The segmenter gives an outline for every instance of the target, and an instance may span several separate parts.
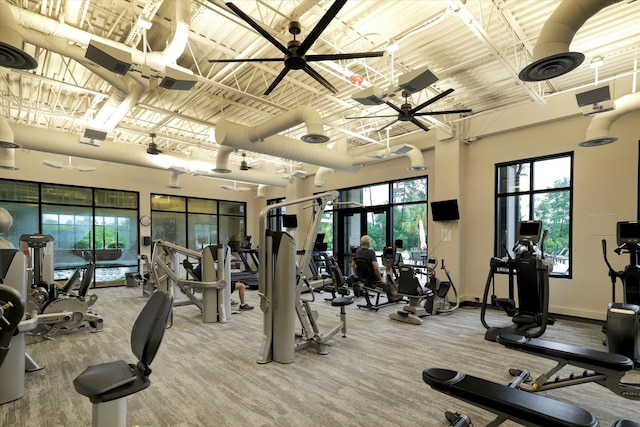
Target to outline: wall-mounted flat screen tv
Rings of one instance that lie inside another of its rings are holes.
[[[458,206],[457,199],[450,200],[438,201],[431,202],[431,207],[432,217],[433,221],[451,221],[460,219]]]
[[[285,228],[297,228],[298,224],[297,219],[297,215],[295,214],[284,214],[282,218],[282,226]]]

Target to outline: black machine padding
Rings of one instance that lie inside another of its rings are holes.
[[[434,389],[458,398],[519,423],[528,426],[561,427],[596,427],[600,424],[589,412],[578,407],[547,398],[541,395],[531,393],[454,371],[436,368],[430,368],[423,371],[423,380]]]
[[[633,361],[626,356],[595,350],[585,348],[573,345],[560,343],[534,338],[529,338],[517,335],[499,335],[496,341],[506,347],[553,359],[566,359],[570,364],[597,371],[601,369],[606,369],[619,372],[629,371],[633,369],[634,365]]]

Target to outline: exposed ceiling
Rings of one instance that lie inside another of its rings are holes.
[[[302,70],[291,70],[269,95],[262,95],[282,70],[282,62],[212,63],[211,59],[282,57],[282,53],[219,0],[178,0],[8,0],[25,42],[25,50],[39,62],[34,70],[0,69],[0,112],[10,123],[65,132],[80,137],[97,123],[108,132],[106,143],[122,144],[123,150],[147,148],[153,132],[159,151],[214,163],[220,147],[215,142],[215,124],[222,119],[248,126],[256,125],[297,107],[309,105],[321,115],[326,134],[349,154],[384,149],[389,139],[424,131],[410,121],[397,121],[389,132],[381,131],[395,112],[387,104],[367,106],[351,99],[356,92],[374,86],[382,91],[385,99],[398,106],[405,101],[396,83],[397,76],[426,67],[439,78],[435,83],[407,98],[414,107],[449,89],[455,90],[422,111],[472,109],[471,113],[418,117],[425,127],[451,130],[460,137],[461,123],[473,116],[525,103],[542,103],[550,96],[583,88],[597,80],[611,81],[636,72],[640,41],[637,19],[640,2],[622,1],[600,10],[577,31],[570,50],[584,53],[585,62],[572,72],[542,83],[525,83],[518,78],[519,71],[532,61],[533,49],[544,23],[561,2],[557,1],[491,0],[444,1],[348,0],[306,54],[325,54],[384,51],[383,57],[315,62],[311,66],[337,89],[335,95]],[[300,21],[302,41],[332,5],[335,0],[237,0],[234,4],[284,46],[294,37],[289,32],[289,22]],[[90,39],[114,42],[135,54],[129,71],[124,75],[105,72],[84,57]],[[306,165],[277,156],[242,150],[225,155],[238,167],[243,159],[252,170],[277,170],[287,174]],[[194,73],[196,83],[190,90],[168,90],[160,82],[170,72],[163,64]],[[303,124],[282,133],[297,140],[305,131]],[[589,63],[601,57],[605,64],[596,70]],[[351,83],[353,75],[363,77],[360,84]],[[396,43],[399,49],[391,54],[388,48]]]

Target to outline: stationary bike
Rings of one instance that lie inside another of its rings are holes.
[[[640,252],[640,224],[636,221],[625,221],[617,223],[616,237],[618,246],[614,251],[617,255],[629,254],[629,264],[621,271],[617,271],[612,267],[607,258],[607,251],[606,240],[602,239],[603,257],[609,271],[612,287],[612,302],[608,305],[606,325],[602,328],[606,335],[603,344],[607,346],[610,353],[622,354],[633,360],[636,368],[640,367],[640,268],[638,256]],[[618,278],[621,282],[623,287],[623,302],[616,302],[616,282]]]
[[[539,337],[544,333],[548,324],[554,324],[554,319],[548,314],[549,296],[549,274],[553,268],[553,263],[544,257],[544,243],[548,230],[542,231],[542,221],[520,221],[518,228],[518,237],[513,249],[515,258],[510,257],[508,250],[506,260],[494,257],[490,260],[490,270],[484,292],[481,310],[481,322],[486,329],[485,340],[496,341],[496,336],[505,334],[520,335],[528,337]],[[512,320],[513,324],[506,327],[491,327],[485,319],[486,309],[489,304],[500,307]],[[495,273],[508,272],[509,288],[508,298],[498,298],[495,294]],[[517,294],[518,300],[516,305],[514,277],[517,281]],[[493,291],[490,303],[488,299],[489,290],[493,286]],[[536,328],[533,332],[529,331]]]

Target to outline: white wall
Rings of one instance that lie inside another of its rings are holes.
[[[582,148],[576,145],[583,140],[590,118],[578,116],[550,123],[507,132],[481,139],[463,148],[462,163],[467,175],[462,187],[463,208],[461,222],[463,271],[462,276],[462,293],[468,297],[481,297],[489,268],[489,260],[493,251],[495,179],[495,163],[555,153],[574,151],[573,242],[573,279],[551,279],[550,308],[552,312],[591,318],[604,319],[607,305],[611,298],[611,289],[606,267],[602,259],[601,239],[607,238],[610,251],[615,247],[615,221],[636,219],[638,164],[638,140],[640,136],[636,124],[640,118],[640,113],[633,113],[618,119],[611,128],[611,134],[621,138],[616,143],[600,147]],[[628,263],[628,258],[612,255],[612,260],[618,268]],[[502,289],[506,291],[505,280]]]

